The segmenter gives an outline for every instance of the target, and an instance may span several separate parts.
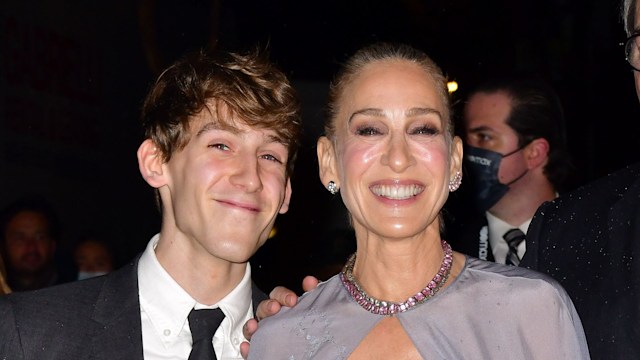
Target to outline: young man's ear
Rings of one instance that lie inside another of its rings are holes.
[[[547,140],[543,138],[537,138],[530,143],[526,148],[526,157],[529,170],[539,167],[544,166],[547,162],[549,155],[550,146]]]
[[[330,139],[325,136],[321,136],[317,142],[317,154],[319,166],[319,173],[322,184],[327,187],[330,181],[333,181],[338,188],[340,187],[340,183],[336,166],[336,159],[334,146]]]
[[[285,190],[285,195],[283,203],[279,211],[279,214],[283,214],[287,212],[289,208],[290,201],[292,193],[292,189],[290,179],[291,178],[287,179],[287,182]]]
[[[137,153],[139,168],[142,176],[148,184],[155,188],[160,188],[166,184],[166,180],[163,171],[163,158],[161,152],[153,142],[152,140],[146,139],[140,146]]]

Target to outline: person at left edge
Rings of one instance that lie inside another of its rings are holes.
[[[142,121],[145,137],[137,152],[140,171],[144,179],[156,190],[162,215],[161,230],[149,242],[144,252],[127,266],[104,276],[33,292],[15,293],[0,299],[0,359],[187,359],[191,350],[191,336],[188,315],[194,308],[220,308],[225,316],[212,341],[218,359],[241,358],[239,348],[243,340],[242,327],[253,314],[252,306],[265,296],[251,284],[248,258],[265,242],[278,214],[287,212],[291,194],[290,178],[301,130],[296,96],[285,75],[268,62],[264,52],[257,51],[247,54],[196,52],[185,57],[164,71],[152,87],[143,106]]]

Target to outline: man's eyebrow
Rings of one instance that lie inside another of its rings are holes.
[[[205,133],[209,131],[216,130],[221,130],[228,131],[234,134],[236,134],[240,133],[240,130],[232,126],[224,125],[221,124],[217,122],[208,122],[201,127],[196,134],[196,137],[198,137]]]
[[[485,125],[480,125],[482,126],[473,127],[466,131],[469,133],[473,133],[485,131],[492,131],[494,130],[490,127]]]
[[[217,130],[227,131],[232,133],[235,135],[241,134],[243,131],[233,126],[228,125],[224,125],[214,121],[204,124],[196,134],[196,136],[200,136],[208,131]],[[288,148],[286,141],[281,137],[275,134],[264,134],[265,142],[270,143],[279,143],[283,145]]]
[[[272,134],[266,134],[265,136],[266,142],[271,143],[278,143],[283,145],[288,148],[288,146],[284,139],[276,135]]]

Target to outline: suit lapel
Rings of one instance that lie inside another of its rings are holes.
[[[114,272],[107,277],[95,304],[95,309],[93,319],[96,323],[96,336],[92,336],[92,341],[87,350],[89,358],[109,360],[117,359],[130,360],[143,360],[142,335],[137,270],[139,256],[128,265]],[[269,298],[264,292],[262,292],[252,281],[252,300],[254,316],[258,303]]]
[[[93,338],[90,351],[91,357],[97,359],[125,359],[130,360],[143,359],[142,337],[137,270],[139,256],[128,265],[108,276],[96,301],[93,319],[98,323],[99,329]]]

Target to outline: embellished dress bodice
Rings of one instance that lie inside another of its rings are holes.
[[[495,358],[524,359],[589,359],[588,351],[581,323],[567,294],[558,283],[544,275],[523,268],[501,265],[467,257],[463,270],[449,285],[429,300],[405,312],[394,314],[424,359],[484,359]],[[374,314],[361,307],[353,298],[336,275],[313,290],[303,295],[295,307],[282,309],[279,314],[261,321],[258,332],[252,337],[249,359],[346,359],[385,315]]]

